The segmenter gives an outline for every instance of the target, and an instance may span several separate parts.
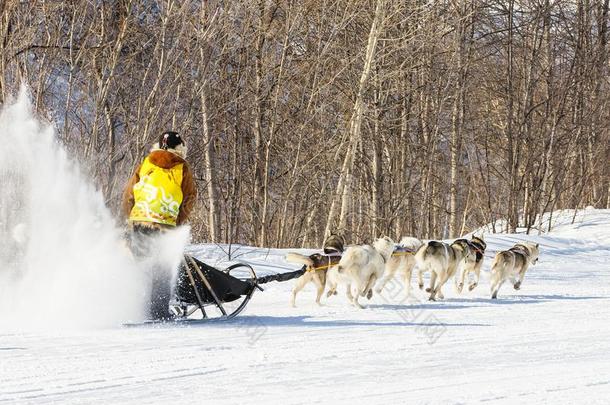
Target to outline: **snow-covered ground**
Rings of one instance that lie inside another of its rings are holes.
[[[548,235],[486,235],[488,246],[481,283],[475,290],[458,296],[448,284],[445,301],[428,302],[419,290],[414,290],[418,298],[403,302],[399,284],[391,284],[383,297],[375,296],[364,311],[349,306],[343,294],[324,301],[323,307],[315,306],[313,286],[307,287],[297,298],[297,308],[289,308],[288,301],[293,282],[267,284],[264,292],[256,292],[246,311],[235,320],[223,323],[81,330],[49,330],[42,332],[4,332],[0,328],[0,403],[127,404],[203,403],[207,404],[270,403],[369,403],[470,403],[608,403],[610,395],[610,210],[587,210],[579,212],[573,225],[569,211],[557,216],[556,228]],[[519,292],[505,284],[495,302],[489,298],[488,270],[494,253],[522,240],[536,241],[542,246],[538,265],[531,267]],[[233,258],[252,264],[260,275],[288,271],[297,268],[282,259],[286,251],[238,247]],[[223,249],[209,244],[189,247],[199,258],[220,266],[226,255]]]

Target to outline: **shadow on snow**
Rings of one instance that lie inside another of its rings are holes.
[[[432,327],[436,326],[459,327],[492,326],[488,324],[474,323],[448,323],[435,320],[428,322],[414,322],[404,321],[384,322],[360,320],[317,320],[318,318],[311,316],[258,316],[250,315],[224,321],[216,321],[212,322],[197,320],[182,323],[180,326],[191,327],[225,327],[229,328],[254,327],[258,325],[271,328],[276,327],[284,327],[291,326],[300,327],[304,326],[309,327],[367,327],[371,326],[412,327]],[[171,323],[157,324],[156,327],[172,327],[176,325]]]

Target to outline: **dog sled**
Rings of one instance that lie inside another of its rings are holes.
[[[301,269],[295,271],[258,277],[254,269],[250,265],[243,263],[234,264],[223,270],[215,268],[185,253],[179,272],[174,297],[170,304],[170,310],[175,317],[175,321],[214,320],[232,319],[241,313],[246,307],[256,290],[264,291],[260,285],[273,281],[282,282],[301,277],[312,270],[311,266],[303,265]],[[332,265],[338,258],[343,250],[344,240],[336,235],[331,235],[325,243],[323,255],[317,255],[327,259],[329,263],[322,263],[319,267],[326,269]]]
[[[184,260],[180,269],[174,299],[170,304],[171,310],[175,315],[177,321],[202,320],[224,320],[234,318],[245,309],[256,290],[264,291],[260,284],[274,281],[285,281],[299,277],[305,272],[305,268],[296,271],[262,277],[257,276],[252,266],[242,263],[234,264],[223,270],[216,269],[189,255],[185,255]]]

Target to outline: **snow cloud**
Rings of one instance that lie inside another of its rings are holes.
[[[19,97],[3,106],[0,118],[0,329],[72,328],[104,327],[142,318],[146,291],[146,281],[123,242],[122,233],[104,202],[101,193],[91,186],[56,140],[52,128],[41,123],[33,114],[27,91],[23,88]]]

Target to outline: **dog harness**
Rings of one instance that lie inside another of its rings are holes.
[[[316,266],[307,267],[306,271],[308,272],[320,270],[326,270],[333,266],[337,265],[341,257],[341,252],[334,252],[330,254],[315,254],[310,256],[311,259],[313,255],[323,259],[327,263]]]
[[[482,254],[484,254],[484,250],[483,246],[476,242],[470,241],[468,242],[475,251],[476,252]]]
[[[134,198],[135,202],[130,214],[129,220],[132,221],[157,223],[167,225],[175,226],[183,198],[182,188],[183,164],[181,163],[167,169],[154,165],[147,156],[142,164],[139,173],[140,181],[134,185],[133,190]]]
[[[470,240],[472,241],[468,241],[469,245],[472,247],[476,254],[476,262],[478,262],[483,258],[485,249],[479,242]]]
[[[393,257],[409,255],[411,255],[415,254],[415,251],[402,246],[398,246],[391,255]]]
[[[520,245],[518,244],[508,250],[513,253],[517,253],[522,255],[529,259],[529,253],[526,248],[522,245]]]

